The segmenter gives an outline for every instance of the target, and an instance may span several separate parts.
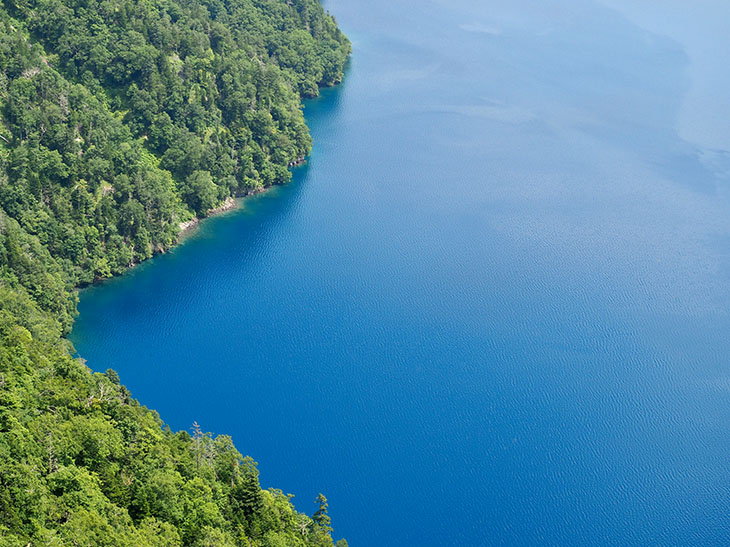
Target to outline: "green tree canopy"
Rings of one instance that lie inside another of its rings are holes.
[[[175,244],[181,223],[205,214],[226,199],[290,180],[289,164],[309,154],[312,142],[301,111],[301,97],[317,95],[319,87],[340,82],[351,45],[317,0],[7,0],[0,5],[0,546],[53,545],[106,546],[333,546],[325,501],[313,518],[296,511],[287,496],[277,490],[261,490],[256,463],[240,454],[228,436],[170,431],[155,412],[139,405],[112,370],[92,374],[63,337],[70,329],[76,309],[78,287],[115,274]]]

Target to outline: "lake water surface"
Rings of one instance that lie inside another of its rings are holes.
[[[307,166],[296,169],[293,184],[247,200],[242,210],[206,221],[183,245],[119,278],[83,292],[72,340],[93,369],[115,368],[134,395],[176,429],[188,429],[195,420],[207,431],[231,434],[238,448],[260,462],[262,484],[296,494],[296,507],[311,514],[318,491],[328,496],[335,531],[354,547],[513,545],[729,545],[730,536],[730,8],[719,2],[463,0],[329,0],[326,4],[353,41],[355,52],[344,84],[305,105],[316,146]]]

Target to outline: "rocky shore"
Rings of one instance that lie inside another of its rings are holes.
[[[208,211],[205,218],[236,208],[240,203],[235,197],[228,197],[221,205]],[[196,218],[180,223],[179,225],[181,233],[185,232],[197,226],[201,219],[194,217]]]

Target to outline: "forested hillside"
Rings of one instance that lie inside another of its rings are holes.
[[[296,512],[284,493],[260,490],[255,463],[238,453],[227,436],[213,437],[199,430],[172,433],[154,412],[138,405],[113,372],[92,374],[79,359],[72,359],[64,335],[70,330],[75,312],[77,287],[115,274],[175,244],[183,221],[202,216],[230,196],[247,194],[290,179],[289,165],[309,153],[311,141],[301,110],[301,98],[317,95],[319,87],[339,83],[351,45],[316,0],[4,0],[0,10],[0,545],[332,545],[325,499],[312,518]]]

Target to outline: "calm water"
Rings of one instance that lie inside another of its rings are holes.
[[[730,543],[730,111],[730,9],[719,3],[592,1],[450,1],[330,0],[327,5],[354,41],[355,54],[344,85],[305,106],[315,139],[315,152],[291,185],[248,200],[241,211],[207,221],[184,245],[121,278],[84,292],[72,340],[93,369],[116,368],[133,393],[178,430],[198,421],[206,430],[232,434],[238,447],[261,463],[262,483],[296,494],[297,507],[311,514],[319,490],[329,496],[336,532],[356,546],[585,545],[726,545]]]

